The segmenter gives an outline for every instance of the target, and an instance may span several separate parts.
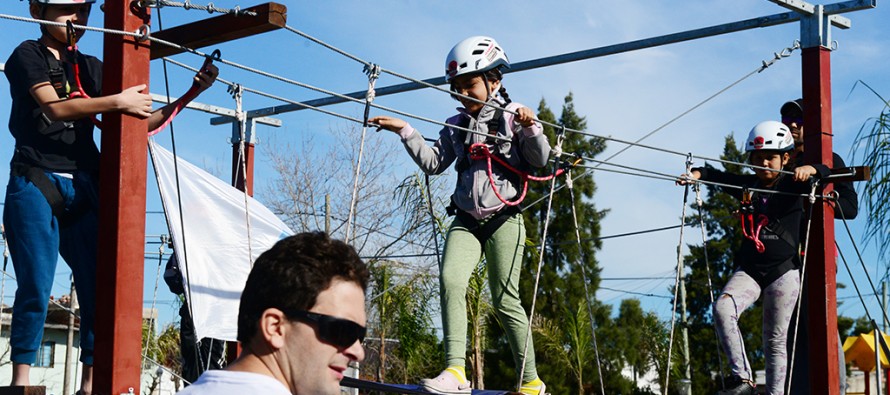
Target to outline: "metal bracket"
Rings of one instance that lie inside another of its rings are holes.
[[[251,117],[246,119],[245,124],[245,129],[244,134],[245,138],[245,142],[249,144],[256,144],[256,133],[254,133],[256,128],[258,119]],[[240,143],[241,139],[241,133],[238,122],[232,122],[232,137],[230,141],[233,145]]]
[[[800,14],[801,18],[801,42],[803,48],[807,48],[819,46],[832,49],[831,41],[831,25],[843,29],[849,29],[852,25],[851,20],[838,14],[876,7],[876,0],[853,0],[825,5],[814,5],[802,0],[768,0],[771,2]]]

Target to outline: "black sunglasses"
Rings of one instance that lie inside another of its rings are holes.
[[[326,315],[314,313],[302,310],[292,310],[288,311],[282,310],[289,318],[307,323],[315,324],[316,334],[320,340],[340,348],[347,348],[353,345],[356,341],[363,342],[366,332],[366,328],[353,321]]]
[[[782,123],[788,125],[795,123],[798,125],[802,125],[803,123],[803,116],[782,116]]]

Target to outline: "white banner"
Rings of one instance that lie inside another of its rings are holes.
[[[244,193],[196,166],[178,158],[179,186],[182,196],[178,200],[172,153],[150,139],[150,150],[168,223],[181,269],[187,297],[191,305],[197,338],[208,337],[236,342],[239,301],[249,272],[255,259],[281,239],[294,233],[267,208],[249,196],[246,211]],[[180,199],[183,205],[180,219]]]

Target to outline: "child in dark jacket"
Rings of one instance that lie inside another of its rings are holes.
[[[794,143],[788,126],[776,121],[765,121],[756,125],[749,134],[745,148],[751,164],[758,167],[753,175],[738,175],[705,168],[696,168],[681,177],[679,184],[687,184],[691,178],[739,186],[744,188],[725,188],[726,192],[740,199],[743,205],[740,216],[745,237],[739,250],[735,254],[736,270],[712,307],[719,337],[730,364],[733,376],[723,393],[729,395],[754,394],[752,370],[747,358],[742,337],[738,325],[739,315],[763,295],[763,349],[766,360],[766,378],[767,394],[777,395],[784,394],[787,358],[786,346],[788,329],[800,288],[800,226],[803,213],[803,194],[809,193],[809,184],[805,182],[814,176],[822,177],[831,173],[825,165],[795,167],[793,175],[781,172],[791,159]],[[765,192],[749,192],[748,188],[769,191]]]

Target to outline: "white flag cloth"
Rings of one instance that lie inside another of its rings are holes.
[[[178,200],[172,153],[150,140],[150,150],[168,223],[179,262],[187,297],[191,306],[197,339],[208,337],[236,342],[238,312],[240,297],[252,264],[259,255],[269,249],[279,240],[294,233],[267,208],[249,196],[246,210],[244,193],[198,167],[178,158],[179,186],[182,196]],[[179,200],[183,205],[180,219]]]

